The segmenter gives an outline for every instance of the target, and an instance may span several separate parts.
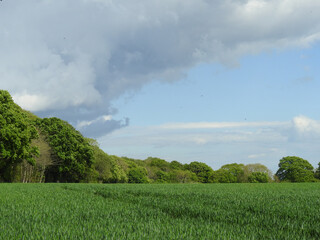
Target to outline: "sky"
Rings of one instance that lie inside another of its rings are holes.
[[[320,160],[320,111],[318,90],[320,86],[320,2],[316,0],[187,0],[116,0],[2,0],[0,4],[0,89],[7,89],[19,105],[41,117],[58,117],[68,121],[87,137],[95,138],[106,153],[141,159],[151,156],[188,163],[194,161],[205,162],[215,170],[228,163],[262,163],[275,172],[281,157],[295,155],[307,159],[315,168]]]

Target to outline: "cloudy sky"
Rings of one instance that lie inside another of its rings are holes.
[[[320,160],[320,96],[318,92],[320,88],[320,0],[137,0],[2,0],[0,4],[0,89],[8,89],[18,104],[42,117],[57,116],[71,123],[86,136],[96,138],[107,153],[143,159],[152,156],[183,162],[202,161],[216,169],[227,163],[261,163],[276,171],[279,159],[288,155],[295,155],[308,159],[315,167]]]

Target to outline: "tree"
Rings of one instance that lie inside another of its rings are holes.
[[[293,156],[289,156],[282,158],[279,163],[279,168],[276,174],[280,181],[301,182],[307,182],[314,181],[314,179],[313,166],[306,160],[299,157]]]
[[[169,173],[170,182],[175,183],[185,183],[198,182],[198,178],[197,178],[196,174],[188,170],[174,170],[170,172]]]
[[[210,178],[210,182],[217,183],[236,183],[237,181],[237,176],[236,176],[226,169],[224,169],[220,168],[219,170],[215,171],[214,172],[211,176]]]
[[[156,167],[160,169],[162,171],[168,171],[169,169],[169,162],[168,162],[164,160],[159,158],[150,157],[145,160],[151,167]]]
[[[128,177],[125,171],[128,167],[125,160],[122,158],[115,156],[110,156],[111,158],[111,166],[112,178],[111,182],[116,183],[124,183],[128,182]]]
[[[76,130],[69,123],[57,118],[44,118],[36,121],[37,126],[38,126],[43,134],[45,134],[54,153],[59,158],[59,165],[51,166],[48,170],[48,181],[75,182],[85,181],[91,173],[93,169],[93,151],[88,141]]]
[[[131,183],[148,183],[149,181],[147,177],[147,170],[145,168],[141,167],[137,167],[129,170],[128,177],[128,182]]]
[[[184,165],[177,161],[173,161],[171,162],[170,163],[170,168],[172,169],[179,170],[183,170],[184,167],[182,166]]]
[[[37,138],[38,136],[36,129],[24,111],[17,105],[13,101],[8,91],[0,90],[0,178],[6,182],[10,182],[14,181],[18,166],[24,161],[28,164],[35,165],[35,161],[34,157],[39,154],[38,148],[31,145],[32,140]]]
[[[120,157],[109,155],[99,148],[98,143],[93,139],[87,139],[92,148],[93,152],[94,160],[93,166],[94,170],[92,174],[89,179],[94,182],[96,181],[104,183],[123,183],[128,182],[128,178],[123,166],[123,165],[127,166],[126,165],[125,161],[120,158]]]
[[[156,172],[156,176],[157,176],[156,182],[161,183],[168,183],[170,181],[170,177],[169,173],[168,173],[160,170]]]
[[[213,174],[213,172],[212,168],[207,165],[207,164],[199,162],[193,161],[195,162],[192,162],[188,165],[186,165],[187,170],[189,170],[194,173],[195,173],[199,181],[200,182],[204,183],[208,183],[211,175]]]
[[[52,149],[47,140],[46,136],[42,133],[40,131],[39,136],[39,137],[40,138],[33,140],[32,145],[39,147],[39,151],[40,155],[35,158],[36,162],[35,166],[33,167],[35,171],[33,182],[45,182],[45,173],[47,169],[51,166],[56,166],[60,164],[58,157],[54,154]],[[29,182],[25,179],[24,180],[25,182]]]
[[[95,181],[104,183],[109,182],[111,181],[109,180],[113,178],[111,170],[112,166],[111,161],[109,155],[99,148],[99,145],[96,140],[88,138],[87,137],[87,141],[90,145],[93,151],[94,162],[93,165],[94,170],[91,175],[90,178],[92,178],[91,181],[95,182]]]
[[[248,181],[251,183],[267,183],[269,181],[269,177],[267,173],[263,172],[252,172],[248,177]]]
[[[228,171],[233,175],[236,177],[237,181],[237,182],[241,182],[242,177],[243,179],[244,171],[244,164],[241,164],[234,163],[230,164],[227,164],[222,166],[221,169],[224,169]]]
[[[231,163],[233,164],[228,164],[224,165],[218,170],[213,172],[213,173],[210,177],[210,182],[219,183],[233,183],[244,182],[244,166],[243,164]]]
[[[271,182],[273,177],[271,170],[270,170],[264,165],[257,163],[255,164],[248,164],[244,166],[244,179],[243,177],[244,182],[248,181],[249,183],[249,176],[256,172],[265,173],[268,177],[268,182]]]
[[[320,179],[320,163],[319,161],[318,167],[315,173],[315,177],[318,179]]]

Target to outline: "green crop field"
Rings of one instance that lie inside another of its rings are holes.
[[[135,185],[125,184],[106,185],[98,184],[0,184],[0,239],[320,239],[320,183],[288,184],[283,184],[158,184]]]

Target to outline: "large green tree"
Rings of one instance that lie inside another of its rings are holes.
[[[67,122],[57,118],[46,118],[37,120],[37,125],[44,134],[46,134],[48,141],[54,153],[59,160],[59,165],[55,165],[48,168],[48,181],[75,182],[86,181],[93,170],[93,159],[94,161],[93,151],[87,139],[86,139]]]
[[[212,176],[213,172],[212,168],[207,165],[207,164],[200,162],[195,161],[185,165],[186,169],[196,174],[197,177],[199,182],[206,183],[210,182],[210,177]]]
[[[289,156],[282,158],[279,163],[279,168],[276,174],[280,181],[299,182],[307,182],[314,181],[314,174],[313,170],[314,170],[313,166],[306,160],[302,158],[294,156]]]
[[[34,165],[36,160],[33,158],[39,154],[38,148],[31,145],[32,140],[38,137],[36,129],[24,111],[17,105],[13,101],[11,96],[8,91],[0,90],[0,180],[8,182],[14,181],[17,168],[24,160],[29,164]]]
[[[215,171],[213,175],[212,176],[212,182],[228,183],[232,183],[243,182],[244,169],[244,165],[242,164],[233,163],[231,164],[227,164],[222,166],[219,170]]]

